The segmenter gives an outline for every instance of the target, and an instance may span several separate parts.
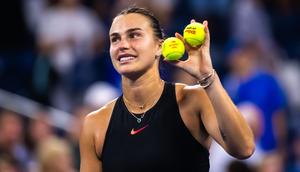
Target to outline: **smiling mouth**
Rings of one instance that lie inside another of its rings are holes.
[[[131,61],[135,59],[135,57],[133,56],[124,56],[126,57],[122,57],[119,59],[120,63],[126,63]]]

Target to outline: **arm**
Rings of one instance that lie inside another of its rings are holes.
[[[82,127],[81,131],[80,140],[80,156],[81,160],[80,165],[80,172],[102,172],[102,163],[99,157],[101,157],[102,151],[103,146],[107,129],[109,124],[109,122],[112,112],[116,99],[104,106],[98,110],[91,113],[85,117]]]
[[[201,118],[206,129],[211,136],[229,153],[235,157],[241,159],[249,157],[254,151],[255,144],[254,143],[254,138],[250,128],[232,101],[229,97],[216,74],[214,77],[214,81],[206,90],[205,88],[207,99],[208,101],[202,101],[206,104],[201,110]],[[213,70],[209,49],[210,45],[210,36],[208,28],[208,23],[206,20],[204,23],[206,36],[204,44],[200,46],[196,47],[192,47],[185,43],[186,50],[188,53],[189,58],[185,61],[177,61],[173,63],[173,64],[187,72],[198,80],[202,79],[204,76],[208,76]],[[175,36],[185,42],[183,37],[180,34],[176,33]],[[209,111],[209,107],[213,107],[213,112]],[[191,22],[195,22],[193,19]]]
[[[81,160],[80,165],[80,172],[102,172],[101,165],[102,167],[102,163],[98,158],[95,145],[94,138],[93,118],[91,118],[93,117],[88,115],[85,119],[82,128],[80,138],[80,156]]]
[[[216,76],[214,83],[206,89],[206,92],[215,112],[217,124],[215,125],[211,122],[209,122],[213,119],[203,118],[202,119],[205,126],[208,131],[212,136],[228,153],[237,158],[242,159],[247,158],[253,154],[254,150],[254,137],[251,130],[249,126],[236,107],[222,86],[218,76]],[[217,127],[219,131],[214,130]]]

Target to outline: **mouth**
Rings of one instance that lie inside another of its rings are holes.
[[[122,54],[120,55],[119,55],[117,59],[119,60],[117,61],[120,61],[122,63],[126,63],[131,61],[135,59],[136,57],[136,56],[129,54]]]

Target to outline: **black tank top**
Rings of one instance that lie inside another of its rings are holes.
[[[170,83],[165,83],[163,92],[157,103],[149,110],[145,114],[141,123],[138,123],[136,118],[132,116],[125,105],[121,96],[117,99],[108,128],[105,138],[101,159],[103,172],[158,172],[162,171],[167,172],[209,172],[209,153],[191,134],[182,120],[180,115],[175,93],[175,85]]]

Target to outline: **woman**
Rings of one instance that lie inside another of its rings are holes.
[[[127,172],[186,171],[209,171],[208,150],[212,139],[216,140],[228,153],[237,158],[242,159],[249,157],[253,152],[255,147],[251,130],[223,88],[217,75],[213,70],[209,50],[209,38],[208,22],[204,21],[206,36],[205,42],[202,46],[193,48],[185,44],[189,60],[174,62],[174,64],[199,80],[200,85],[194,86],[189,86],[182,84],[173,84],[167,83],[160,78],[158,66],[161,53],[161,45],[164,38],[157,19],[148,11],[140,8],[128,8],[115,17],[111,26],[109,34],[111,43],[110,50],[111,59],[115,68],[122,77],[122,87],[123,95],[109,103],[100,109],[90,114],[85,118],[80,139],[81,167],[82,172],[98,171],[111,172]],[[176,37],[183,39],[181,35],[176,32]]]

